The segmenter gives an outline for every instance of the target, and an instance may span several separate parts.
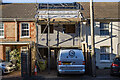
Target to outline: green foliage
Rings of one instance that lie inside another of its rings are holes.
[[[10,60],[17,60],[17,65],[20,69],[21,59],[20,51],[16,49],[14,49],[14,50],[10,52]]]
[[[41,60],[43,61],[37,61],[38,66],[40,69],[40,71],[44,71],[45,70],[47,65],[47,61],[45,60]]]

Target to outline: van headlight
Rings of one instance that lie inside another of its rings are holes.
[[[6,67],[6,65],[4,64],[2,64],[2,67]]]

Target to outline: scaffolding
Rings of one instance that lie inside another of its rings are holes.
[[[36,41],[40,41],[43,35],[43,34],[48,27],[48,34],[47,34],[48,36],[47,41],[48,41],[47,45],[48,51],[48,73],[50,73],[50,23],[57,24],[74,23],[78,22],[76,23],[79,24],[78,26],[80,26],[80,23],[80,22],[83,17],[81,12],[79,11],[82,9],[82,5],[81,7],[80,3],[75,2],[73,3],[50,3],[52,4],[46,3],[48,4],[44,3],[36,4],[38,5],[36,10],[37,14],[35,16],[37,24],[46,23],[46,26],[43,31],[41,35],[40,34],[40,38]],[[37,49],[37,53],[40,57],[39,59],[37,55],[37,59],[39,62],[41,58],[42,60],[42,57],[39,51]],[[80,45],[81,39],[80,28],[79,29],[79,45],[78,47],[82,46]],[[39,47],[38,45],[37,47]]]

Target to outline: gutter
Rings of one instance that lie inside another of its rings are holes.
[[[0,21],[15,21],[15,19],[18,21],[35,21],[37,19],[33,18],[0,18]]]
[[[19,42],[17,43],[13,42],[9,43],[3,42],[1,43],[0,41],[0,45],[22,45],[31,44],[29,43],[25,43]]]
[[[18,20],[14,19],[15,23],[15,39],[16,43],[18,40],[17,36],[18,38],[17,34],[18,36],[18,30],[16,29],[18,29],[17,25],[17,21]]]
[[[0,42],[0,45],[24,45],[22,44],[26,45],[24,44],[30,44],[34,42],[32,41],[26,41],[22,42],[21,40],[21,42],[17,42],[13,41],[14,42]]]
[[[120,20],[120,18],[94,18],[94,20],[106,20],[104,19],[109,20]],[[85,22],[87,20],[90,20],[90,18],[84,18]]]
[[[117,55],[119,58],[120,53],[119,55],[119,47],[120,43],[118,43],[117,46]]]

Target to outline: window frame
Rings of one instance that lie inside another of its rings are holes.
[[[21,34],[20,38],[30,38],[30,24],[29,22],[22,22],[21,25],[21,29],[20,27],[21,31],[21,33],[20,36]],[[28,24],[28,27],[29,29],[23,29],[25,30],[29,30],[29,35],[27,36],[22,36],[22,32],[23,28],[22,30],[22,24]]]
[[[110,58],[111,60],[110,55],[111,55],[110,52],[110,46],[100,46],[100,62],[110,62]],[[109,59],[103,60],[101,60],[101,55],[104,54],[106,55],[109,54]],[[109,48],[109,52],[101,52],[101,47],[108,47]]]
[[[2,25],[3,29],[0,29],[0,31],[3,31],[3,36],[0,36],[0,38],[4,38],[4,32],[5,34],[4,29],[4,24],[5,23],[1,22],[0,23],[2,23]]]
[[[100,36],[109,36],[110,34],[109,28],[110,30],[109,26],[109,23],[105,22],[100,22]],[[108,24],[108,28],[102,27],[104,28],[101,28],[102,24]],[[103,34],[105,35],[101,34],[101,31],[108,31],[108,34]]]

